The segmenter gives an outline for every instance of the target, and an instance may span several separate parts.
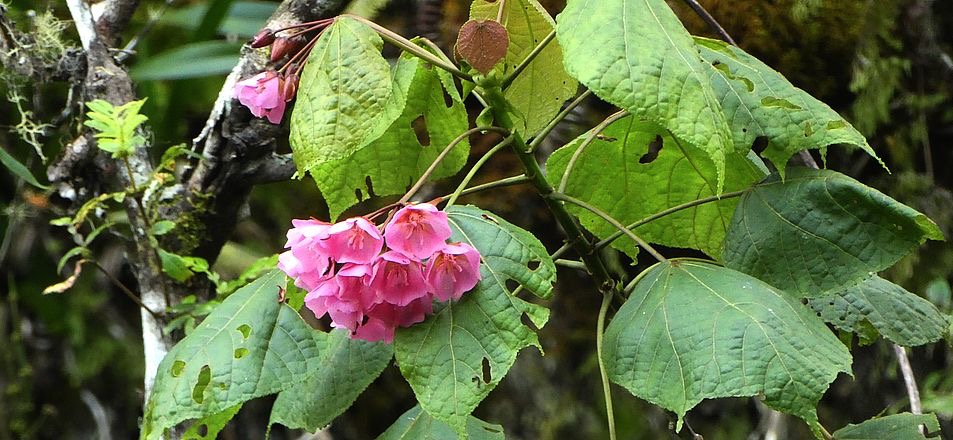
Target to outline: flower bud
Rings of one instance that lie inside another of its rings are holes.
[[[292,73],[286,76],[283,83],[283,87],[281,91],[282,96],[286,102],[290,102],[294,99],[296,94],[297,88],[300,78],[297,74]]]
[[[304,39],[297,37],[292,38],[278,37],[277,36],[271,46],[271,56],[270,58],[272,62],[276,62],[286,55],[292,54],[298,51],[303,47],[305,42]]]
[[[267,28],[264,28],[259,31],[251,40],[249,44],[253,48],[260,48],[268,46],[272,44],[275,40],[275,35],[273,31]]]

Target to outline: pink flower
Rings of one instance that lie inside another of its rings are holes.
[[[236,83],[234,93],[241,103],[250,109],[251,113],[256,117],[266,117],[272,124],[280,124],[286,104],[283,94],[283,80],[280,75],[273,71],[266,71]]]
[[[426,315],[431,314],[433,305],[432,300],[429,295],[417,299],[405,306],[399,307],[386,302],[379,303],[366,312],[367,319],[365,323],[358,327],[353,337],[370,341],[383,341],[389,343],[393,341],[394,333],[397,327],[408,327],[425,319]]]
[[[451,235],[447,214],[430,204],[419,204],[409,205],[397,211],[392,221],[386,226],[384,235],[389,247],[419,261],[428,258],[435,252],[443,248],[447,240]]]
[[[373,262],[380,252],[384,243],[383,238],[375,226],[363,217],[354,217],[330,226],[328,230],[328,235],[323,244],[328,250],[332,260],[342,263],[355,263],[364,264]]]
[[[442,301],[455,300],[460,298],[463,293],[473,288],[479,281],[481,277],[480,268],[480,253],[468,244],[460,243],[448,244],[441,250],[435,253],[430,259],[426,268],[426,279],[436,297]]]
[[[328,236],[327,231],[330,225],[317,220],[300,220],[296,219],[292,221],[294,227],[287,232],[288,241],[285,246],[291,249],[279,255],[278,267],[289,276],[295,279],[295,285],[310,291],[315,289],[330,267],[329,255],[321,242]]]
[[[398,306],[405,306],[417,299],[429,296],[429,288],[423,276],[423,268],[421,264],[396,251],[387,251],[375,263],[372,277],[369,285],[383,301]]]
[[[367,284],[372,269],[369,265],[355,264],[346,264],[339,270],[335,276],[325,278],[319,283],[317,288],[308,293],[305,298],[305,305],[319,318],[326,314],[332,318],[332,326],[347,328],[354,332],[365,317],[365,312],[379,302]]]

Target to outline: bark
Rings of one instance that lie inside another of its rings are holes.
[[[276,139],[285,134],[282,128],[252,117],[248,111],[232,99],[233,87],[238,80],[264,69],[267,64],[266,51],[245,47],[239,62],[229,76],[199,137],[195,139],[193,148],[203,159],[192,162],[172,186],[171,197],[167,191],[162,200],[144,200],[144,206],[160,203],[159,218],[177,221],[188,219],[169,237],[163,236],[162,248],[174,253],[202,256],[212,263],[235,228],[240,210],[255,184],[289,179],[295,168],[289,157],[275,154]],[[86,62],[80,71],[86,73],[82,82],[83,101],[102,99],[118,105],[137,99],[132,82],[125,67],[114,59],[108,48],[117,44],[124,28],[138,5],[137,0],[109,0],[97,21],[85,0],[66,0],[81,40]],[[133,181],[141,188],[153,171],[146,148],[139,149],[129,159],[131,174],[127,172],[126,163],[112,159],[95,147],[95,138],[88,131],[64,149],[62,156],[48,168],[47,175],[61,196],[77,205],[101,193],[130,187]],[[148,211],[136,197],[127,197],[124,203],[132,231],[132,241],[127,249],[143,305],[160,313],[193,290],[173,282],[162,273],[157,251],[150,242],[147,225],[150,221],[139,214]],[[148,401],[158,365],[175,341],[173,335],[162,334],[166,319],[157,319],[144,309],[141,314],[145,362],[144,401]],[[274,29],[295,23],[328,17],[341,12],[345,0],[285,0],[268,21],[267,27]]]

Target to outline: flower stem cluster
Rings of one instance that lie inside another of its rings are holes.
[[[432,205],[424,203],[408,205],[398,210],[381,235],[377,227],[364,217],[355,217],[333,224],[313,220],[293,220],[293,228],[288,231],[287,251],[279,255],[278,267],[295,280],[295,285],[308,291],[304,303],[317,317],[330,316],[333,327],[348,329],[354,339],[392,342],[396,327],[406,327],[422,321],[433,310],[433,302],[456,300],[476,285],[481,277],[479,251],[464,243],[448,243],[451,233],[447,215]]]
[[[260,30],[248,44],[253,48],[261,48],[270,47],[270,61],[282,66],[276,69],[271,68],[252,77],[239,81],[236,85],[234,95],[244,105],[249,108],[255,117],[264,117],[274,124],[280,124],[287,104],[295,98],[301,71],[308,56],[317,39],[312,33],[321,31],[333,22],[333,18],[303,23],[274,31],[267,28]],[[288,35],[277,35],[280,33],[288,33]]]

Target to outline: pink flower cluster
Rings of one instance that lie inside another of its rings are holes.
[[[375,225],[363,217],[355,217],[333,224],[313,220],[293,220],[294,227],[288,231],[287,251],[279,255],[278,267],[295,280],[295,285],[308,291],[305,301],[306,306],[319,318],[327,314],[331,317],[333,327],[350,329],[352,337],[366,340],[392,342],[396,327],[406,327],[422,321],[432,310],[434,300],[447,301],[460,298],[463,293],[473,288],[480,279],[480,254],[476,249],[464,243],[447,243],[451,233],[446,214],[430,204],[413,204],[398,210],[382,234]]]

